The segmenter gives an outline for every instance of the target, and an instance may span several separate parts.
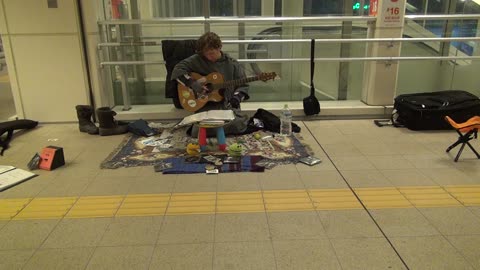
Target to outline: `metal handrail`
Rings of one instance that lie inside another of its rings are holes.
[[[117,20],[102,20],[98,21],[98,25],[125,25],[148,24],[159,24],[182,23],[235,23],[244,22],[242,23],[255,22],[273,23],[282,22],[311,22],[344,21],[363,21],[365,22],[374,21],[378,18],[371,16],[318,16],[316,17],[244,17],[240,18],[236,17],[212,17],[208,18],[202,17],[188,17],[166,18],[153,19],[133,20],[115,19]],[[457,20],[480,19],[480,14],[456,14],[454,15],[405,15],[405,19],[412,20]]]
[[[323,58],[315,58],[315,62],[344,62],[367,61],[406,61],[429,60],[467,60],[480,59],[480,56],[445,56],[441,57],[430,56],[426,57],[355,57],[343,58],[339,57]],[[238,62],[247,63],[268,63],[291,62],[309,62],[310,58],[279,58],[275,59],[238,59]],[[157,60],[159,61],[108,61],[99,63],[102,66],[131,65],[148,65],[165,64],[165,61]]]
[[[178,35],[158,36],[141,36],[142,39],[198,39],[199,35],[197,34],[195,35]],[[245,38],[264,37],[272,37],[274,36],[279,37],[282,35],[278,34],[272,34],[274,33],[270,34],[247,34],[244,36]],[[222,33],[222,40],[227,40],[230,38],[236,38],[239,36],[237,35],[223,35]],[[126,39],[138,38],[131,36],[125,35],[123,37]]]
[[[363,43],[370,42],[416,42],[451,41],[480,41],[480,37],[446,37],[444,38],[379,38],[373,39],[367,38],[345,39],[315,39],[315,43],[352,43],[359,42]],[[270,40],[225,40],[221,42],[224,44],[250,44],[273,43],[310,43],[312,39],[274,39]],[[161,45],[161,42],[151,41],[133,41],[129,42],[118,42],[100,43],[96,45],[99,47],[133,46],[157,46]]]
[[[207,18],[203,17],[188,17],[166,18],[153,19],[133,20],[102,20],[98,21],[98,25],[121,25],[144,24],[159,24],[182,23],[234,23],[245,22],[243,23],[254,22],[258,23],[262,22],[266,23],[287,22],[306,22],[319,21],[323,22],[330,21],[363,21],[367,22],[376,20],[376,17],[364,16],[323,16],[321,17],[240,17],[242,18],[234,17],[211,17]]]
[[[410,14],[412,15],[405,15],[405,19],[416,20],[457,20],[476,19],[480,19],[480,14],[462,14],[442,15],[416,15]]]

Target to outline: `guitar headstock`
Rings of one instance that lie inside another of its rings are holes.
[[[274,72],[269,72],[267,73],[261,73],[258,75],[259,79],[260,80],[266,82],[264,81],[272,80],[276,77],[276,73]]]

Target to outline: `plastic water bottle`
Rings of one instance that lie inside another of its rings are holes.
[[[292,113],[288,107],[287,103],[286,105],[285,103],[284,107],[281,112],[280,119],[280,135],[285,136],[290,136],[292,132]]]

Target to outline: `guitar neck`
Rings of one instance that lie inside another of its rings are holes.
[[[246,83],[255,81],[260,80],[260,77],[258,76],[251,76],[253,77],[248,77],[240,79],[233,80],[227,81],[217,85],[219,89],[226,88],[231,88],[242,85]]]

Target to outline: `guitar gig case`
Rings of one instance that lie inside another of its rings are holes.
[[[458,123],[464,122],[473,116],[480,115],[480,99],[476,96],[468,92],[459,90],[447,90],[449,91],[430,92],[410,94],[403,94],[396,97],[394,101],[394,111],[392,118],[394,125],[402,125],[412,130],[436,130],[451,129],[451,126],[445,121],[445,116],[449,116]]]

